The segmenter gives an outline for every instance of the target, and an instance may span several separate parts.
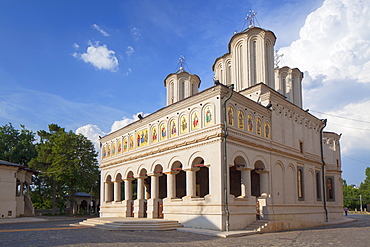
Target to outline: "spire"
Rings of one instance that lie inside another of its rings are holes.
[[[179,58],[179,59],[178,63],[180,67],[179,68],[176,72],[176,73],[180,73],[185,71],[184,69],[184,65],[186,65],[186,61],[185,63],[186,58],[181,54]]]

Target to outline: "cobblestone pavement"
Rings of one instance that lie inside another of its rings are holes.
[[[299,230],[274,233],[259,234],[241,237],[229,238],[220,238],[184,232],[180,232],[175,230],[169,231],[109,231],[100,229],[88,228],[73,228],[68,225],[81,221],[81,219],[59,218],[53,218],[50,220],[41,222],[19,223],[0,224],[0,246],[111,246],[220,246],[366,246],[370,246],[370,215],[352,215],[347,216],[356,219],[356,222]]]

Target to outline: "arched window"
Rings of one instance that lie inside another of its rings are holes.
[[[298,194],[298,199],[300,200],[304,200],[304,187],[303,178],[304,180],[303,171],[303,167],[297,167],[297,178]]]
[[[178,161],[177,161],[173,164],[172,169],[175,173],[176,171],[175,178],[175,184],[176,192],[175,197],[177,198],[181,198],[185,196],[186,196],[186,175],[185,171],[182,170],[182,164]]]
[[[17,179],[16,188],[16,195],[18,198],[21,194],[21,183],[19,179]]]
[[[193,167],[198,168],[198,169],[196,172],[196,196],[203,197],[209,194],[209,168],[205,166],[204,165],[204,160],[201,158],[196,158],[193,163]]]
[[[180,83],[180,99],[178,100],[181,100],[185,98],[185,82],[183,79]]]
[[[326,188],[327,200],[329,201],[333,201],[335,200],[334,191],[334,182],[333,184],[334,180],[333,177],[327,177],[326,180]]]
[[[105,200],[106,202],[110,202],[113,201],[114,195],[114,186],[112,180],[112,178],[109,174],[106,179],[105,186],[105,190],[106,194],[105,192],[106,197]]]
[[[230,194],[235,195],[233,196],[237,197],[241,196],[241,171],[236,169],[238,168],[234,165],[234,166],[229,167],[229,172],[230,190]]]

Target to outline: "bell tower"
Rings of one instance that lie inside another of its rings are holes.
[[[186,71],[183,66],[185,63],[185,57],[181,56],[179,61],[180,67],[175,73],[172,73],[167,76],[164,81],[164,85],[167,90],[167,106],[189,97],[197,93],[201,82],[199,77]]]

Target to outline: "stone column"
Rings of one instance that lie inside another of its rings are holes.
[[[186,196],[191,197],[195,197],[196,195],[196,188],[195,190],[196,184],[196,177],[195,170],[191,169],[187,169],[186,172]]]
[[[250,173],[251,169],[249,168],[241,168],[241,196],[245,198],[249,198],[251,195],[251,177]]]
[[[158,218],[158,214],[159,188],[159,176],[161,176],[161,174],[157,174],[151,173],[153,174],[147,174],[151,176],[151,198],[147,200],[147,218]]]
[[[138,177],[137,180],[137,199],[144,199],[144,178],[142,177]]]
[[[114,201],[119,201],[123,200],[121,198],[121,182],[119,181],[114,181]]]
[[[110,200],[109,195],[109,184],[110,183],[106,182],[104,184],[104,201],[107,202]]]
[[[125,198],[123,199],[128,200],[132,200],[132,179],[126,179],[125,181],[124,179],[125,187]]]
[[[153,199],[157,199],[159,196],[159,175],[154,174],[154,175],[151,176],[151,198]]]
[[[167,174],[166,172],[167,178],[167,198],[175,198],[176,194],[175,196],[176,189],[175,184],[175,174],[177,173],[172,172],[168,172]]]
[[[269,186],[268,173],[267,171],[263,171],[259,172],[260,174],[260,189],[261,195],[264,193],[269,194],[269,188],[268,190]]]

